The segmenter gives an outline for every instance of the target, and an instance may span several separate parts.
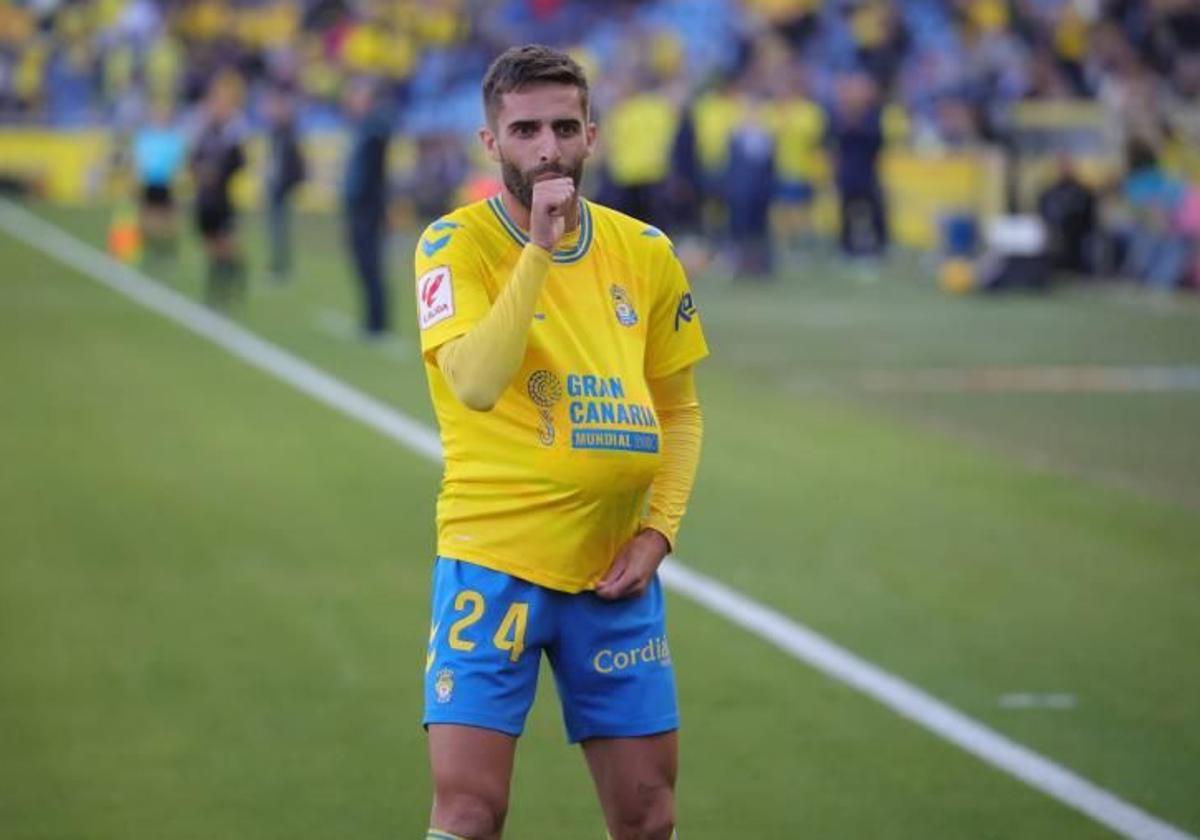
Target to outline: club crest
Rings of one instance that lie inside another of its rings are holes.
[[[610,293],[618,322],[623,326],[630,327],[638,324],[638,317],[635,309],[625,289],[620,286],[613,284],[610,288]]]
[[[437,672],[434,689],[438,703],[443,704],[450,702],[452,698],[454,686],[453,672],[449,668],[444,668]]]

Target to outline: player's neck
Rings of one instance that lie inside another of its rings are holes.
[[[505,186],[501,192],[501,200],[508,215],[518,226],[523,231],[528,234],[530,226],[530,210],[520,203]],[[566,216],[565,233],[569,233],[577,229],[580,224],[580,214],[579,201],[575,200]]]

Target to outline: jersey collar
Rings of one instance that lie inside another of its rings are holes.
[[[568,264],[579,261],[587,252],[592,241],[593,227],[589,203],[581,197],[579,201],[580,209],[580,228],[578,240],[573,248],[556,250],[552,256],[553,263]],[[529,237],[512,219],[505,208],[499,194],[489,199],[487,203],[501,225],[515,242],[522,247],[529,243]]]

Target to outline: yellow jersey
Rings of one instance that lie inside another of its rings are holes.
[[[801,97],[793,97],[771,104],[766,110],[767,121],[775,136],[776,144],[775,166],[778,174],[784,181],[818,181],[822,175],[824,158],[822,146],[826,130],[826,120],[824,112],[814,101]]]
[[[607,208],[580,200],[580,225],[560,242],[538,302],[521,368],[490,412],[471,411],[454,396],[436,363],[436,348],[465,333],[485,316],[510,277],[528,239],[496,197],[458,209],[428,227],[418,243],[415,255],[417,306],[422,352],[445,455],[444,475],[437,506],[438,553],[494,569],[549,588],[572,593],[595,587],[623,544],[637,531],[649,488],[660,462],[662,437],[647,381],[677,373],[708,353],[688,281],[669,240],[655,228]]]

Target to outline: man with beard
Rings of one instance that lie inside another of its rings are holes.
[[[658,567],[673,545],[698,464],[702,425],[692,366],[708,353],[687,279],[669,240],[656,228],[580,198],[577,187],[597,134],[588,116],[588,87],[583,72],[571,58],[544,46],[510,48],[491,65],[482,84],[486,118],[479,137],[503,175],[500,195],[455,211],[430,225],[416,248],[417,303],[422,352],[445,451],[445,470],[438,506],[438,552],[433,571],[432,619],[425,680],[425,715],[435,793],[428,839],[501,837],[516,745],[533,698],[542,652],[554,669],[568,740],[581,744],[610,833],[617,839],[674,837],[678,715]]]

